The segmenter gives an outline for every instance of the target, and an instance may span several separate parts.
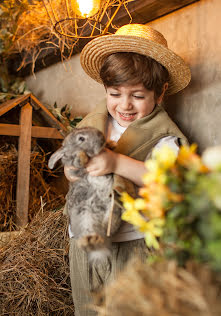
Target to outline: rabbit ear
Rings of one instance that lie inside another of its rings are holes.
[[[51,169],[53,169],[57,161],[62,158],[65,152],[65,149],[63,148],[58,149],[54,154],[53,153],[49,160],[48,163],[48,167]]]

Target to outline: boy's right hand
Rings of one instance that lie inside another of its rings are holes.
[[[86,169],[90,176],[102,176],[107,174],[114,173],[116,167],[118,154],[107,148],[104,148],[99,154],[91,158],[86,166]]]

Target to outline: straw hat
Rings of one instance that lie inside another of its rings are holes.
[[[170,76],[167,94],[173,94],[185,88],[189,83],[191,76],[190,70],[183,59],[167,48],[167,42],[163,35],[149,26],[140,24],[127,24],[118,29],[114,35],[107,35],[96,38],[88,43],[82,50],[80,58],[81,64],[85,72],[93,79],[100,83],[102,83],[100,76],[100,70],[105,58],[113,53],[120,52],[133,52],[148,56],[154,59],[167,68]]]

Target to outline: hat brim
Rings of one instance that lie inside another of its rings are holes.
[[[164,46],[153,41],[134,36],[124,35],[108,35],[96,38],[88,43],[83,49],[81,53],[80,60],[82,66],[85,72],[93,79],[100,83],[102,83],[100,76],[100,70],[105,59],[105,58],[113,53],[122,52],[133,52],[148,56],[154,59],[164,66],[169,71],[169,86],[167,91],[167,95],[175,94],[177,92],[185,88],[190,81],[191,77],[190,69],[181,57],[177,55],[169,49]]]

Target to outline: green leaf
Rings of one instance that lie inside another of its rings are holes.
[[[0,100],[4,100],[7,96],[7,93],[0,93]]]

